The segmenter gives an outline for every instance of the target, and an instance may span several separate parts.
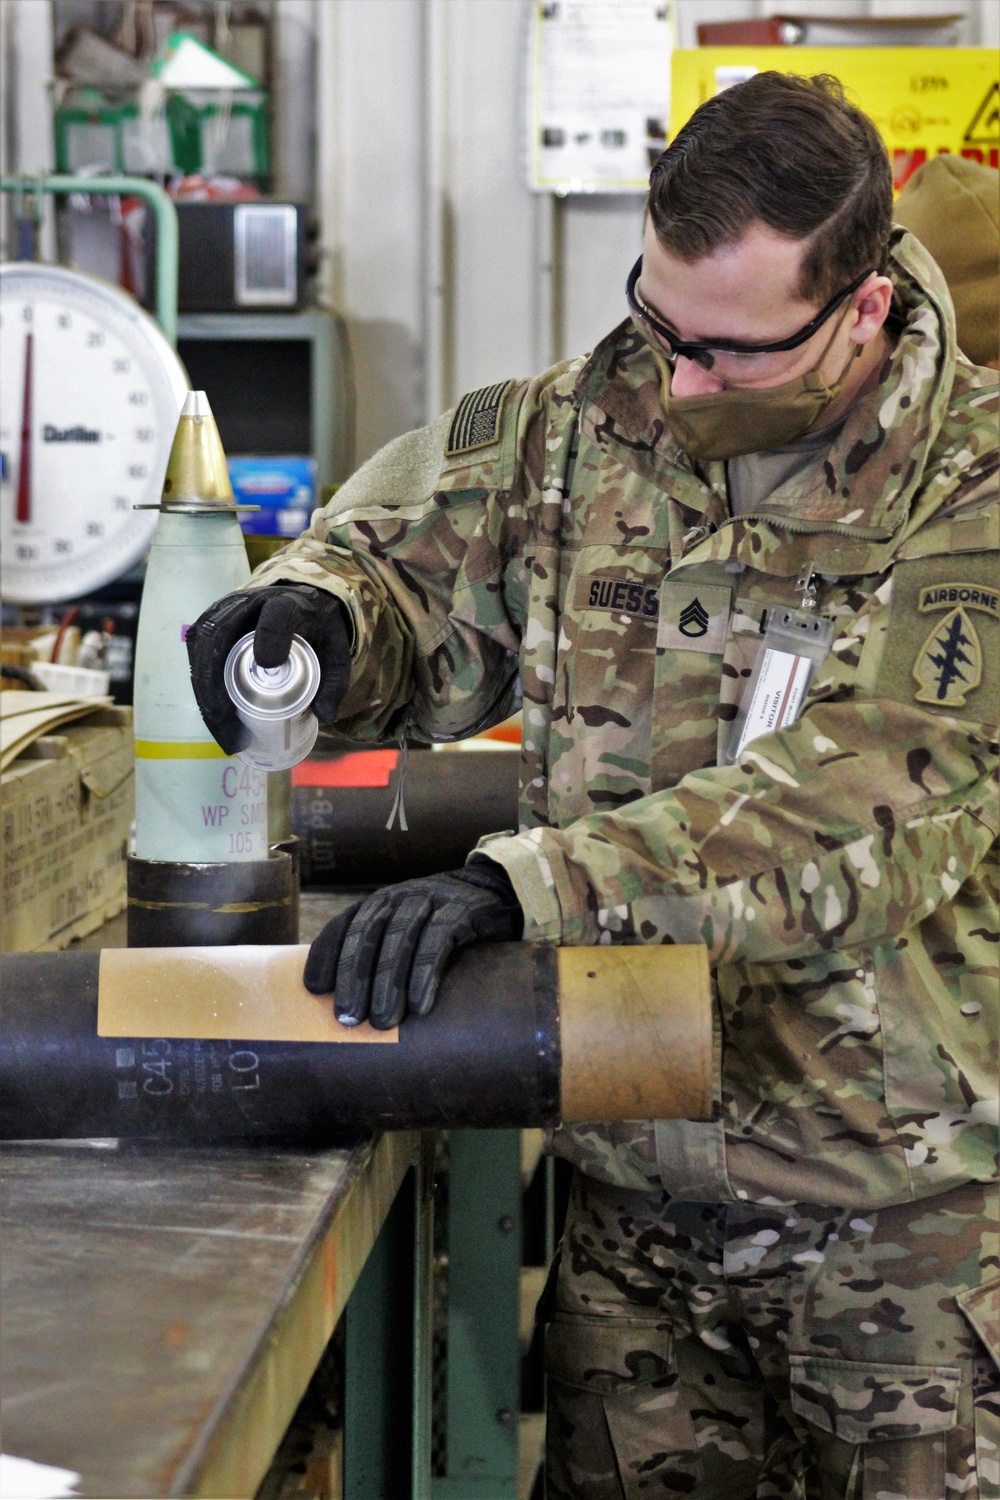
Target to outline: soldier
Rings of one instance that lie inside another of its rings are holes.
[[[548,1494],[555,1500],[794,1496],[935,1500],[1000,1494],[996,1153],[996,717],[1000,699],[996,381],[956,349],[953,308],[937,267],[911,233],[893,227],[890,171],[878,132],[832,80],[763,73],[703,104],[653,167],[641,256],[628,278],[629,317],[584,358],[472,393],[432,426],[398,439],[364,465],[292,546],[257,570],[249,590],[218,602],[189,634],[193,676],[207,724],[230,753],[243,733],[222,688],[221,665],[233,641],[256,624],[257,657],[278,663],[295,629],[315,643],[324,668],[320,715],[354,738],[456,739],[503,718],[524,689],[521,830],[486,838],[463,870],[386,888],[330,923],[311,946],[307,986],[335,994],[341,1021],[388,1026],[429,1011],[448,955],[464,942],[518,938],[562,944],[702,942],[709,947],[715,990],[717,1089],[712,1122],[598,1122],[557,1131],[553,1147],[577,1165],[546,1344],[549,1387]]]

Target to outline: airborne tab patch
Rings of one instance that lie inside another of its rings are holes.
[[[979,609],[1000,619],[1000,595],[996,590],[984,585],[967,582],[933,584],[920,589],[918,608],[921,613],[960,606],[966,609]]]
[[[445,456],[451,458],[489,446],[497,441],[505,400],[514,382],[509,380],[473,391],[463,396],[455,411],[449,433]]]

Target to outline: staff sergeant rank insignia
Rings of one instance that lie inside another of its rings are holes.
[[[982,648],[968,610],[979,610],[1000,619],[1000,594],[987,586],[964,582],[933,584],[920,589],[918,608],[921,613],[948,609],[944,619],[936,623],[920,649],[912,674],[919,686],[915,700],[949,708],[962,708],[968,695],[979,685],[982,675]]]
[[[679,614],[678,627],[681,633],[690,638],[698,638],[704,636],[708,633],[709,621],[709,614],[696,596]]]

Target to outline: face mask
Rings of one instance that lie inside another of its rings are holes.
[[[812,369],[780,386],[764,389],[728,389],[705,395],[677,398],[671,395],[671,369],[660,351],[650,348],[661,375],[661,403],[669,430],[686,452],[695,459],[726,459],[745,454],[776,449],[796,440],[812,427],[840,393],[852,360],[863,351],[857,345],[836,380],[829,384],[818,372],[826,350]]]

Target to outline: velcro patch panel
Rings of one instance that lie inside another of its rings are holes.
[[[445,456],[451,458],[489,446],[498,440],[501,419],[505,400],[515,381],[509,380],[473,391],[463,396],[456,409],[449,433]]]

